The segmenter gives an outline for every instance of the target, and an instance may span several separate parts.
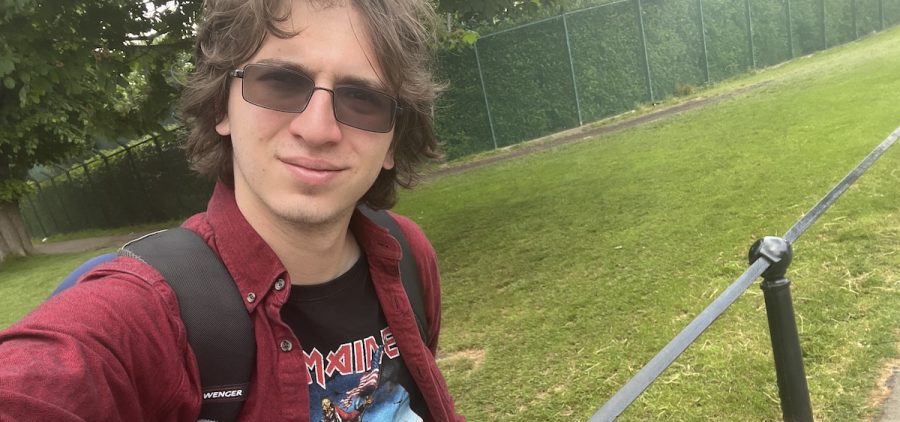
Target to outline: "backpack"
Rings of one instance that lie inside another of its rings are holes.
[[[176,228],[153,233],[128,243],[116,253],[103,254],[86,261],[66,277],[51,295],[51,297],[71,286],[83,274],[99,264],[109,261],[120,255],[134,257],[156,268],[175,292],[191,346],[197,359],[201,379],[202,405],[199,419],[222,422],[236,420],[248,393],[249,383],[255,363],[256,346],[252,323],[236,285],[220,259],[200,236],[188,229]],[[408,243],[395,220],[386,211],[376,211],[361,205],[360,210],[375,223],[387,229],[400,243],[402,254],[400,265],[401,280],[410,303],[423,341],[428,343],[423,294],[417,264]]]

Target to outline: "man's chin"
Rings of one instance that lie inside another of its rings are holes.
[[[278,216],[283,220],[289,224],[309,227],[323,227],[341,223],[346,225],[346,221],[352,213],[353,208],[339,209],[335,207],[286,207],[278,212]]]

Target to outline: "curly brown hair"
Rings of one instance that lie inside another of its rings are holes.
[[[392,208],[397,198],[397,186],[412,187],[419,178],[418,167],[425,161],[440,158],[437,142],[433,134],[432,105],[441,87],[432,80],[429,48],[434,42],[434,25],[436,21],[433,7],[428,0],[307,0],[322,8],[348,3],[364,18],[365,30],[373,45],[378,64],[382,68],[387,86],[399,99],[402,110],[397,117],[391,147],[396,165],[390,170],[382,170],[374,183],[360,200],[374,209]],[[182,116],[190,131],[185,147],[192,168],[201,173],[218,179],[232,187],[234,182],[231,139],[216,132],[215,126],[226,115],[229,86],[228,72],[248,61],[261,47],[267,36],[289,38],[297,34],[279,29],[279,24],[290,19],[290,4],[284,0],[205,0],[203,14],[199,24],[194,54],[194,67],[187,79],[181,102]]]

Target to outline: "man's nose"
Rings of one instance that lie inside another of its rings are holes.
[[[327,89],[317,87],[313,92],[305,110],[297,115],[291,122],[291,131],[308,142],[313,143],[321,143],[334,142],[340,139],[341,135],[341,129],[334,116],[333,103],[333,94]]]

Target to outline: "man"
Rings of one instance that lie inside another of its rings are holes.
[[[336,403],[365,386],[365,413],[366,421],[460,420],[434,358],[440,326],[440,295],[434,250],[412,221],[394,214],[418,262],[424,296],[429,344],[423,343],[398,274],[400,248],[394,237],[355,210],[358,203],[384,209],[394,204],[396,184],[411,184],[416,164],[437,154],[429,112],[437,89],[426,68],[427,26],[434,16],[425,0],[314,1],[310,0],[206,0],[204,19],[199,24],[194,66],[183,96],[184,117],[192,130],[186,149],[195,168],[218,179],[208,210],[187,220],[183,226],[200,234],[223,261],[239,289],[255,330],[257,353],[251,387],[239,419],[250,421],[303,421],[324,419],[323,400]],[[56,297],[0,335],[0,420],[80,421],[197,420],[201,404],[197,362],[187,342],[174,293],[156,270],[132,258],[121,257],[88,273],[77,285]]]

